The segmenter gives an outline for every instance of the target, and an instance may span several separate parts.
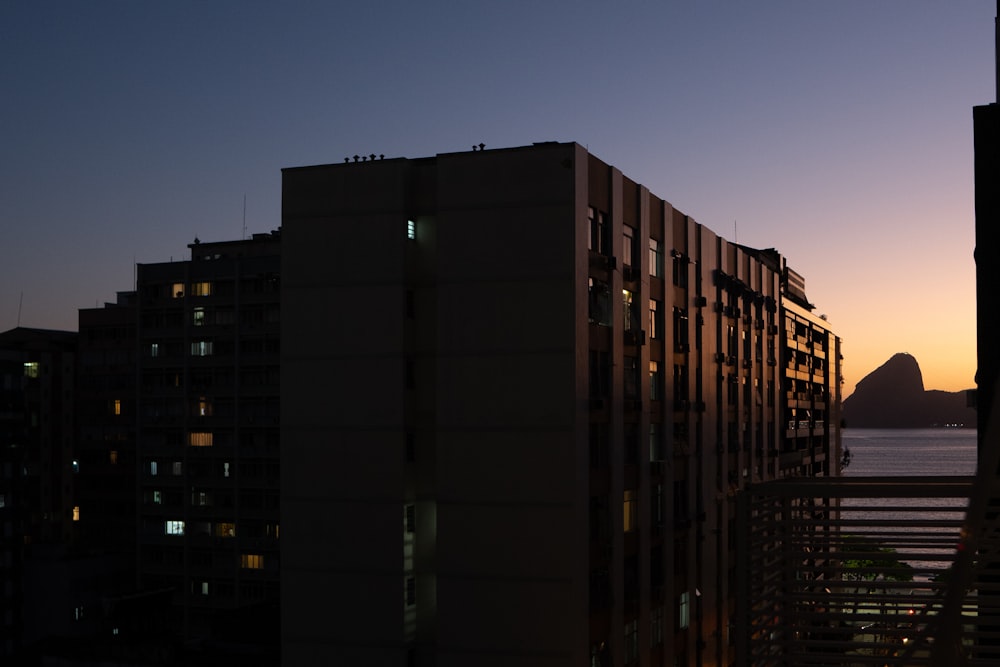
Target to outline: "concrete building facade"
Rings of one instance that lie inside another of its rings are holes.
[[[836,475],[839,458],[840,342],[821,318],[813,316],[801,282],[777,253],[732,244],[575,144],[549,142],[528,147],[285,169],[283,173],[281,374],[282,644],[284,665],[728,665],[734,656],[736,494],[753,483],[788,475]]]

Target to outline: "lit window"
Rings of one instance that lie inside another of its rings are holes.
[[[690,624],[690,598],[688,592],[682,592],[679,598],[678,613],[678,623],[680,628],[683,629],[688,628]]]
[[[78,506],[74,506],[72,512],[72,520],[77,523],[80,519],[80,507]]]
[[[654,299],[649,299],[649,322],[650,338],[657,339],[661,336],[661,316],[659,302]]]
[[[201,594],[206,597],[209,593],[209,582],[205,581],[201,582]]]
[[[213,433],[209,432],[191,432],[189,435],[189,442],[190,446],[199,447],[208,447],[213,446]]]
[[[23,366],[24,368],[24,374],[26,377],[35,378],[39,377],[39,362],[24,362]]]
[[[184,295],[184,283],[172,283],[171,293],[174,298],[182,298]]]
[[[211,496],[208,492],[198,491],[192,491],[191,500],[192,505],[197,506],[211,506]]]
[[[197,282],[192,284],[192,294],[195,296],[210,296],[212,293],[212,288],[213,286],[211,282]]]
[[[213,353],[213,345],[212,341],[193,341],[191,344],[191,356],[211,356]]]
[[[629,489],[624,491],[623,499],[623,508],[624,532],[631,532],[635,530],[636,525],[637,503],[635,490]]]
[[[151,461],[150,464],[150,475],[155,477],[158,473],[158,466],[156,461]]]
[[[197,406],[198,416],[212,416],[212,403],[208,399],[204,397],[200,397]]]
[[[181,520],[167,520],[165,523],[165,534],[170,535],[176,535],[180,536],[184,535],[185,529],[185,522]]]
[[[154,342],[150,346],[150,357],[159,357],[159,344]]]
[[[663,271],[663,261],[662,248],[660,242],[654,239],[650,239],[649,243],[650,275],[656,277],[662,277]]]
[[[215,536],[224,538],[235,537],[235,523],[220,522],[215,525]]]
[[[121,399],[114,399],[113,404],[113,415],[121,415]]]
[[[174,461],[172,467],[172,471],[173,475],[178,476],[182,474],[183,469],[182,462]]]
[[[415,240],[416,236],[416,222],[413,220],[407,220],[407,238],[411,240]]]
[[[650,360],[649,365],[650,391],[650,400],[660,400],[662,397],[662,379],[660,370],[657,362]]]
[[[263,569],[263,556],[259,554],[241,554],[241,560],[240,562],[241,568],[248,569]]]
[[[205,309],[202,307],[197,307],[193,309],[192,318],[192,324],[195,326],[203,326],[205,323]]]
[[[116,465],[118,462],[118,452],[115,450],[111,450],[109,453],[109,461],[111,465]]]
[[[629,332],[638,328],[638,324],[636,314],[633,305],[633,294],[630,290],[622,289],[624,324],[624,331]]]
[[[229,462],[224,462],[223,465],[223,471],[224,477],[229,477],[230,475],[230,466]]]
[[[73,473],[79,473],[80,470],[79,461],[75,459],[71,461],[71,468]]]
[[[152,500],[153,504],[162,504],[162,498],[161,491],[155,489],[152,493]]]

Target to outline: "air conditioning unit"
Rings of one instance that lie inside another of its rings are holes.
[[[705,307],[707,304],[707,300],[705,296],[699,296],[694,297],[694,307]]]

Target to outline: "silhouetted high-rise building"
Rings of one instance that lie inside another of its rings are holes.
[[[133,410],[138,513],[137,564],[139,587],[144,591],[170,590],[177,615],[171,632],[186,639],[217,637],[266,643],[272,635],[277,646],[279,503],[279,323],[280,232],[271,232],[240,241],[190,244],[191,261],[137,265],[136,320],[135,340],[137,379],[135,400],[121,402],[121,410]],[[118,403],[107,403],[109,419],[116,420]]]
[[[533,146],[285,169],[283,173],[281,374],[282,634],[283,664],[474,665],[726,665],[734,660],[736,494],[751,484],[787,475],[837,475],[839,462],[840,341],[806,300],[803,281],[774,250],[755,250],[728,242],[574,143],[547,142]]]
[[[79,463],[73,458],[74,414],[75,333],[18,327],[0,334],[0,658],[15,656],[27,645],[43,637],[73,614],[72,602],[67,595],[46,596],[44,586],[54,570],[62,570],[61,565],[52,563],[62,558],[75,536],[79,514],[73,500],[74,479]]]

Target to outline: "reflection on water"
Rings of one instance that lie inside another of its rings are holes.
[[[976,469],[976,429],[845,429],[843,433],[843,446],[851,450],[851,464],[842,472],[845,477],[889,476],[974,476]],[[962,521],[966,500],[949,498],[874,498],[870,499],[843,499],[842,504],[842,518],[865,521],[876,518],[899,522],[904,525],[910,522]],[[913,529],[926,534],[955,535],[957,528],[937,528],[924,526],[918,529],[900,528],[901,534]],[[941,562],[906,559],[908,563],[921,570],[937,570],[945,566]],[[924,549],[912,549],[910,553],[922,553]]]

